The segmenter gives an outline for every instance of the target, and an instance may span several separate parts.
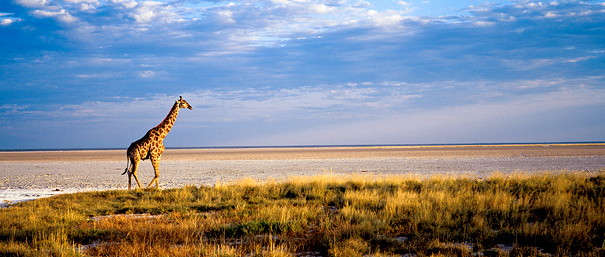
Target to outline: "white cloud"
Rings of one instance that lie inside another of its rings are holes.
[[[324,4],[318,4],[312,3],[309,8],[309,10],[315,13],[324,14],[328,14],[334,12],[337,8],[332,6],[328,6]]]
[[[585,56],[583,57],[573,58],[564,60],[563,62],[571,63],[575,63],[580,62],[597,58],[597,56]]]
[[[132,8],[136,7],[139,4],[136,1],[132,0],[111,0],[112,3],[120,4],[123,7],[131,9]]]
[[[541,69],[542,68],[558,64],[571,63],[576,63],[585,61],[597,58],[597,56],[581,56],[583,57],[569,58],[545,58],[527,59],[529,58],[523,59],[503,59],[501,60],[503,64],[511,68],[524,71],[529,70]]]
[[[8,110],[14,112],[15,112],[26,109],[30,107],[30,105],[26,105],[10,104],[2,104],[4,105],[0,105],[0,110]]]
[[[408,7],[412,5],[411,3],[404,1],[397,1],[397,4],[405,7]]]
[[[111,78],[116,75],[113,73],[92,73],[88,74],[76,74],[75,77],[81,79],[106,79]]]
[[[138,4],[131,15],[138,23],[148,23],[154,20],[159,14],[161,10],[163,3],[155,1],[145,1],[137,3]]]
[[[151,78],[156,76],[156,72],[154,71],[148,70],[143,71],[139,72],[139,76],[143,78]]]
[[[65,0],[65,2],[78,4],[79,3],[84,3],[97,5],[100,4],[98,0]]]
[[[77,6],[79,11],[88,12],[92,12],[96,11],[96,8],[102,4],[97,0],[65,0],[67,3],[74,4],[74,6]]]
[[[49,5],[49,1],[47,0],[16,0],[16,4],[17,3],[25,7],[32,8],[40,8]]]
[[[474,25],[481,27],[483,27],[492,26],[496,24],[495,22],[485,21],[477,21],[473,23],[476,24]]]
[[[388,10],[383,12],[379,12],[375,10],[370,10],[367,12],[369,20],[373,22],[376,26],[389,26],[400,25],[400,23],[404,20],[408,18],[409,17],[404,16],[405,12],[392,10]]]
[[[16,3],[29,8],[34,8],[31,12],[35,17],[40,18],[53,18],[60,22],[67,23],[72,23],[78,20],[77,18],[71,14],[69,10],[65,9],[56,3],[50,2],[47,0],[17,0]]]
[[[230,10],[221,10],[216,12],[216,19],[219,24],[232,24],[236,23],[236,22],[233,16],[233,12]]]
[[[0,26],[8,26],[15,22],[21,21],[21,19],[15,18],[2,18],[4,19],[0,19]]]
[[[37,10],[33,11],[34,16],[42,18],[54,18],[61,22],[70,23],[76,21],[76,18],[70,14],[67,10],[63,9],[62,9],[55,11],[41,10]]]
[[[140,24],[159,23],[163,24],[183,21],[184,19],[179,13],[180,11],[178,6],[174,6],[167,3],[156,1],[144,1],[116,0],[111,1],[119,6],[110,7],[115,9],[117,11],[121,11],[125,13],[127,17],[131,17],[135,22]],[[130,23],[125,20],[119,20],[122,26],[128,25]],[[138,30],[141,28],[134,25],[133,30]]]

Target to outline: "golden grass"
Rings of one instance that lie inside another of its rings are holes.
[[[21,203],[0,210],[0,256],[295,256],[302,254],[320,256],[399,256],[405,254],[424,256],[469,256],[480,254],[487,256],[544,256],[548,254],[559,256],[604,256],[605,250],[605,174],[555,172],[539,174],[495,175],[486,179],[458,177],[434,177],[430,178],[359,175],[340,177],[330,175],[294,178],[286,182],[260,182],[249,180],[209,187],[189,186],[177,189],[141,191],[111,191],[68,194]]]

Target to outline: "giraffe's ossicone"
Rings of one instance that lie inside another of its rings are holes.
[[[139,189],[141,186],[137,174],[138,167],[141,161],[144,160],[150,159],[154,169],[155,175],[147,187],[149,187],[154,184],[159,188],[159,169],[160,159],[164,149],[163,141],[175,123],[180,108],[184,108],[193,109],[182,97],[179,97],[164,120],[158,125],[150,130],[140,139],[132,143],[127,150],[127,167],[122,175],[128,174],[128,189],[131,189],[132,180],[133,176]]]

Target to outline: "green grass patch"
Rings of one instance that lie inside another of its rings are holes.
[[[357,176],[343,177],[328,176],[308,177],[282,182],[261,183],[250,180],[210,187],[191,186],[175,189],[140,191],[111,191],[68,194],[20,203],[0,210],[0,256],[296,256],[307,252],[326,256],[398,256],[406,254],[421,256],[564,256],[605,256],[605,174],[560,172],[531,175],[495,175],[484,180],[460,177],[436,177],[425,179],[410,177]]]

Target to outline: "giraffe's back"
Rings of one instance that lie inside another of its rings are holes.
[[[129,147],[127,151],[128,157],[132,160],[138,159],[143,160],[149,159],[153,156],[160,156],[163,152],[164,148],[163,143],[163,138],[160,138],[154,128],[148,131],[143,137],[138,140],[133,142]]]

